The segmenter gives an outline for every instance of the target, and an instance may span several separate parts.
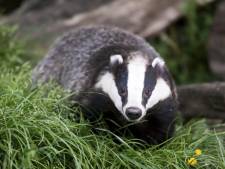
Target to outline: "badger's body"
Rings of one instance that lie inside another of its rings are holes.
[[[175,87],[164,62],[151,46],[141,38],[132,34],[117,28],[107,27],[86,27],[68,33],[59,39],[55,43],[46,56],[33,71],[33,82],[45,82],[53,80],[76,95],[72,98],[81,104],[84,109],[84,115],[91,120],[96,119],[101,111],[111,130],[118,130],[120,126],[129,130],[135,137],[152,144],[161,143],[172,136],[174,129],[174,114],[176,110],[176,98]]]

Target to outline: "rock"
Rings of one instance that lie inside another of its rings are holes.
[[[182,116],[187,120],[193,118],[198,118],[203,117],[213,119],[225,119],[225,82],[213,82],[215,83],[194,84],[190,85],[186,85],[178,87],[179,112],[180,111]]]

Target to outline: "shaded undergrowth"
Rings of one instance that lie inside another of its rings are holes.
[[[185,17],[176,22],[169,27],[166,32],[164,32],[158,37],[151,40],[151,42],[161,55],[166,61],[169,68],[177,84],[183,84],[201,82],[212,81],[216,79],[215,75],[212,74],[209,68],[208,59],[207,60],[208,55],[207,50],[208,43],[208,39],[212,26],[215,11],[219,1],[212,3],[203,7],[197,7],[195,0],[187,0],[186,5],[183,6],[182,10],[185,16]]]

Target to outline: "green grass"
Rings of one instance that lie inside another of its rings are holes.
[[[16,66],[23,63],[24,60],[22,58],[26,59],[25,58],[25,53],[22,46],[22,42],[16,41],[15,38],[15,33],[16,27],[8,27],[0,26],[0,64],[9,67]]]
[[[89,124],[83,120],[76,122],[72,119],[71,113],[80,113],[79,110],[71,110],[66,99],[68,95],[59,88],[51,85],[52,84],[33,89],[30,80],[30,69],[28,63],[15,70],[2,68],[0,76],[0,164],[1,168],[83,168],[87,169],[90,168],[133,168],[150,168],[155,169],[160,168],[175,168],[179,169],[186,168],[191,168],[186,164],[187,159],[193,156],[195,147],[202,149],[203,154],[197,158],[198,161],[197,168],[225,168],[225,162],[224,140],[225,132],[216,132],[208,130],[204,120],[190,123],[184,126],[177,124],[176,136],[161,148],[156,146],[145,148],[141,147],[135,140],[117,137],[104,128],[97,134],[93,133]],[[118,145],[112,140],[117,139],[122,142]]]

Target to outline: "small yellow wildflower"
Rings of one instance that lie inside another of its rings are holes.
[[[201,149],[197,149],[196,148],[195,153],[196,156],[200,156],[202,153]]]
[[[187,164],[188,162],[188,165],[192,166],[196,166],[197,164],[197,160],[193,157],[189,159],[188,158]]]

